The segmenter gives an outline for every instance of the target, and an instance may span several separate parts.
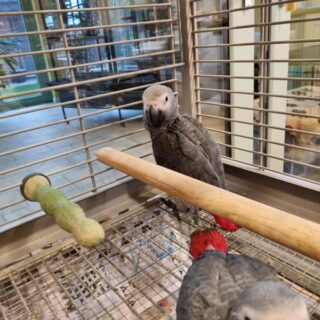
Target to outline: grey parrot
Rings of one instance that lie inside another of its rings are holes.
[[[212,228],[207,230],[197,231],[191,235],[190,252],[194,259],[182,282],[176,308],[177,320],[308,320],[309,316],[306,304],[302,297],[292,290],[289,286],[278,280],[276,271],[271,267],[259,261],[244,255],[233,254],[227,253],[227,246],[222,235]]]
[[[204,126],[197,120],[186,114],[182,115],[179,113],[177,101],[172,91],[169,87],[157,84],[154,84],[146,89],[143,95],[144,113],[144,123],[149,132],[151,137],[154,156],[157,164],[218,187],[227,189],[224,173],[224,169],[222,164],[218,147],[210,134]],[[176,199],[176,206],[169,204],[177,216],[179,211],[189,210],[197,222],[198,209]],[[214,215],[216,221],[224,230],[234,231],[238,229],[237,225],[221,217]]]

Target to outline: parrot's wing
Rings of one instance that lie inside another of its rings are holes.
[[[217,148],[213,148],[215,144],[213,140],[208,140],[205,129],[203,127],[204,133],[197,128],[190,119],[192,118],[185,116],[178,116],[176,120],[170,126],[161,132],[149,129],[152,141],[152,145],[153,151],[157,164],[210,184],[224,188],[225,185],[223,169]],[[208,147],[208,143],[212,143],[212,148]],[[217,156],[213,155],[217,150]],[[215,160],[220,163],[217,166]]]
[[[258,281],[277,280],[277,273],[275,269],[260,261],[249,257],[245,255],[227,254],[226,259],[227,265],[231,275],[240,288],[242,290],[253,283]]]
[[[153,154],[157,164],[166,167],[166,168],[180,172],[178,167],[181,159],[179,159],[179,152],[174,152],[179,150],[179,146],[177,142],[177,138],[172,136],[172,132],[171,134],[166,133],[166,132],[156,136],[155,139],[152,135],[152,128],[150,130],[152,141]]]
[[[150,135],[152,140],[153,153],[157,163],[162,166],[212,185],[225,189],[227,189],[224,173],[223,165],[221,161],[218,146],[203,125],[196,120],[187,115],[183,116],[179,115],[168,126],[159,129],[149,128]],[[234,231],[240,228],[234,223],[214,214],[215,221],[222,229]],[[182,211],[188,210],[192,212],[196,217],[198,209],[187,204]]]
[[[227,268],[225,258],[220,254],[206,256],[194,262],[183,279],[177,303],[177,320],[217,320],[226,319],[226,315],[228,311],[229,301],[235,298],[240,291],[230,274]]]
[[[160,133],[154,134],[153,130],[149,129],[152,141],[153,154],[157,163],[158,164],[167,168],[197,179],[210,183],[210,176],[212,169],[210,163],[203,153],[201,148],[195,139],[191,140],[185,132],[192,129],[195,131],[195,127],[191,126],[189,122],[181,118],[180,117],[179,123],[171,126],[166,130],[164,130]],[[189,136],[195,137],[195,134],[189,134]]]
[[[227,189],[227,187],[224,175],[224,168],[221,160],[220,153],[217,143],[215,142],[213,138],[203,124],[196,119],[186,114],[185,113],[182,117],[186,120],[193,126],[197,129],[196,135],[202,149],[204,153],[209,160],[212,166],[213,171],[218,182],[218,186],[222,188]]]

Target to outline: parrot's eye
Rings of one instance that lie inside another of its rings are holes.
[[[168,96],[166,96],[165,99],[166,103],[168,100]]]

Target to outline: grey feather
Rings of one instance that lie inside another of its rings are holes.
[[[222,188],[227,189],[224,172],[224,168],[221,159],[220,155],[220,151],[217,144],[214,140],[212,136],[204,126],[204,125],[195,119],[186,114],[182,117],[187,120],[194,126],[197,128],[196,134],[198,142],[204,154],[209,160],[212,167],[212,171],[217,181],[215,185]]]
[[[268,280],[266,281],[259,281],[249,286],[239,294],[240,295],[230,302],[227,320],[234,320],[249,319],[252,320],[308,320],[309,316],[306,303],[302,297],[291,289],[288,285],[279,281]]]
[[[290,320],[290,310],[294,309],[293,305],[297,305],[297,301],[301,303],[301,298],[288,287],[280,283],[277,277],[276,271],[271,267],[259,261],[244,255],[223,254],[215,251],[206,251],[202,256],[193,262],[183,280],[177,303],[177,320],[241,320],[245,319],[244,312],[250,309],[251,314],[251,320],[261,320],[268,319],[266,310],[272,311],[278,305],[287,307],[286,311],[289,315]],[[296,313],[301,313],[301,317],[295,319],[304,320],[308,319],[304,302]],[[259,312],[260,309],[264,311],[265,317],[253,317],[254,311]],[[260,303],[254,300],[256,291]],[[269,291],[275,292],[271,299]],[[276,317],[271,319],[281,319]],[[281,304],[276,301],[281,301]],[[244,305],[247,309],[243,308]]]
[[[162,130],[149,128],[149,131],[151,136],[154,155],[158,164],[170,169],[181,173],[210,184],[226,189],[223,165],[221,161],[218,146],[203,125],[188,115],[178,115],[175,119],[169,126]]]

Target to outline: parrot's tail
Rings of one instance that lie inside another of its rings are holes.
[[[239,229],[240,227],[232,222],[228,220],[217,215],[214,215],[215,220],[217,224],[221,227],[221,229],[228,231],[235,231]]]
[[[209,249],[208,247],[210,246],[214,248],[216,250],[225,253],[227,253],[227,244],[223,236],[217,231],[213,229],[208,229],[204,230],[199,230],[192,233],[190,237],[191,239],[190,244],[189,251],[193,258],[196,258],[200,255],[205,251]]]

